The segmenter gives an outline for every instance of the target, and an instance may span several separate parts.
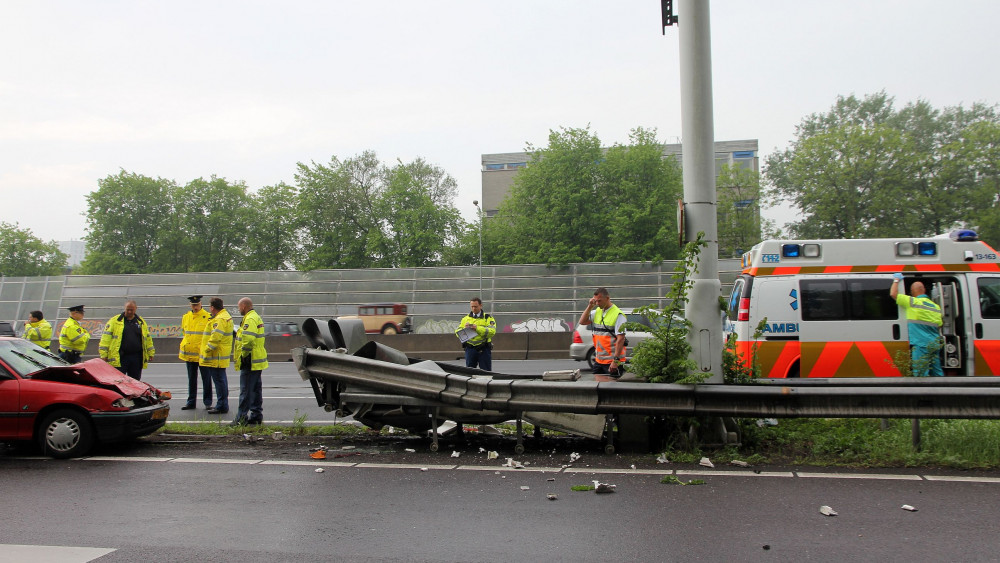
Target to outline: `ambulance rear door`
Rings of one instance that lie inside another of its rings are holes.
[[[1000,375],[1000,275],[994,274],[969,274],[969,285],[973,298],[970,304],[972,319],[972,342],[974,357],[974,375]]]
[[[888,274],[844,274],[835,276],[823,275],[799,278],[799,304],[802,318],[799,329],[801,353],[800,377],[872,377],[901,375],[894,363],[908,357],[908,348],[905,318],[901,318],[898,306],[889,296],[892,279]]]

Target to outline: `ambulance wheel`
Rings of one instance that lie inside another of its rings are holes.
[[[590,348],[587,353],[586,360],[592,371],[595,367],[595,363],[594,358],[595,352],[594,348]]]
[[[609,444],[604,446],[604,453],[607,455],[611,455],[615,453],[615,448],[613,445]]]
[[[525,449],[524,445],[522,444],[519,444],[515,445],[514,450],[515,454],[520,455],[524,453]]]
[[[435,443],[431,443],[429,447],[429,450],[432,452],[437,452],[439,449],[439,444]]]
[[[800,365],[797,361],[788,372],[787,378],[800,378]]]

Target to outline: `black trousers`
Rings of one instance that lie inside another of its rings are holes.
[[[125,374],[134,379],[141,380],[141,376],[143,365],[143,358],[141,354],[133,355],[121,356],[120,359],[121,366],[117,368],[121,373]]]

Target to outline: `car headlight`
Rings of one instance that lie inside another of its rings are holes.
[[[134,407],[134,401],[128,398],[123,397],[116,400],[112,402],[112,407],[130,409]]]

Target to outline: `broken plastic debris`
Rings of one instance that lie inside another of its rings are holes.
[[[420,471],[424,472],[428,471],[428,468],[424,467],[422,467],[421,469],[420,467]]]
[[[530,490],[530,487],[528,486],[520,486],[520,490],[525,491]]]
[[[415,453],[415,449],[407,448],[403,451],[410,453]]]
[[[581,457],[579,453],[575,452],[574,452],[570,454],[570,463],[572,463],[576,461]]]
[[[284,440],[285,438],[284,433],[280,431],[276,431],[272,433],[272,438],[277,441]]]
[[[839,514],[829,506],[824,505],[819,508],[820,513],[826,516],[836,516]]]
[[[341,447],[341,450],[351,450],[355,449],[355,446],[350,446],[346,445]]]
[[[498,457],[498,452],[494,451],[489,451],[487,455],[488,459],[488,460],[497,459]]]
[[[714,468],[714,465],[708,457],[702,457],[700,461],[699,460],[699,465],[702,466],[710,468]]]
[[[555,480],[555,478],[548,478],[547,481],[552,482],[556,481]]]
[[[548,500],[557,500],[557,495],[552,493],[549,493],[546,495]]]
[[[656,459],[657,463],[662,464],[664,464],[669,463],[669,459],[664,455],[666,454],[660,454]]]
[[[616,485],[612,484],[604,483],[595,480],[593,480],[595,493],[603,494],[604,493],[611,493],[615,491]]]
[[[319,449],[310,453],[310,457],[314,459],[325,459],[326,457],[326,451],[322,449]]]
[[[323,473],[324,471],[324,469],[322,468],[316,468],[315,471],[317,473]]]
[[[900,507],[900,508],[907,511],[916,512],[918,509],[910,505],[906,504],[905,504]]]
[[[520,462],[515,461],[513,458],[507,458],[507,459],[504,465],[506,467],[510,467],[520,469],[524,468],[524,465]]]
[[[749,467],[749,463],[746,462],[741,460],[733,460],[730,462],[732,466],[733,465],[741,467]]]
[[[460,452],[456,451],[453,451],[451,455],[452,458],[456,458],[460,457]]]
[[[481,447],[479,449],[479,453],[483,453],[486,452],[485,448]]]
[[[633,464],[629,467],[633,470],[637,469],[636,468],[636,465]]]
[[[254,435],[248,434],[243,434],[243,437],[245,441],[252,443],[256,441],[256,437]]]

